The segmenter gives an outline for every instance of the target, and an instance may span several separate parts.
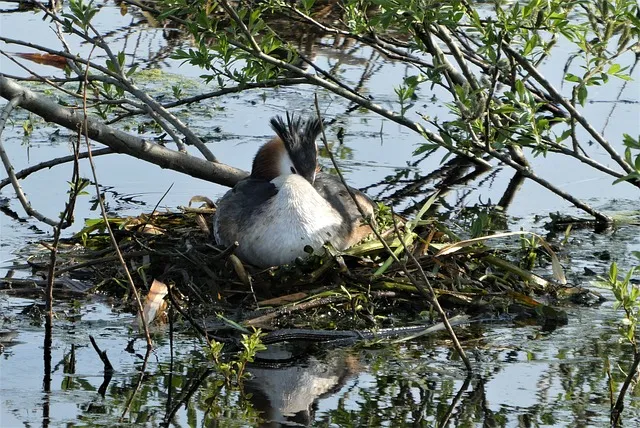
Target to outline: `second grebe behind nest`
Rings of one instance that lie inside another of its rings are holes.
[[[316,140],[321,130],[320,119],[314,118],[303,122],[301,118],[287,115],[286,123],[279,115],[270,122],[277,136],[261,147],[254,158],[251,175],[237,183],[235,187],[224,195],[218,203],[214,224],[214,235],[219,244],[227,246],[237,241],[239,246],[235,253],[244,261],[259,267],[282,265],[308,255],[304,249],[309,244],[317,253],[327,241],[340,251],[357,243],[371,232],[370,226],[364,225],[356,205],[342,182],[336,177],[318,171]],[[355,189],[351,189],[367,215],[372,215],[375,205],[366,195]]]

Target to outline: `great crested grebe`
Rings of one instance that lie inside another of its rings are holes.
[[[219,200],[214,222],[214,233],[217,243],[226,246],[238,242],[239,246],[236,253],[242,260],[258,267],[267,267],[285,264],[306,256],[305,247],[310,245],[317,253],[327,241],[339,250],[345,250],[372,232],[370,227],[363,224],[361,214],[342,182],[336,177],[318,171],[316,140],[321,130],[321,121],[316,118],[306,120],[287,114],[286,123],[280,115],[270,120],[270,124],[277,135],[259,149],[254,159],[250,176],[240,181]],[[356,189],[351,189],[367,215],[373,214],[374,205],[368,197]]]

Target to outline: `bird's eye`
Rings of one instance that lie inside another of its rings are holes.
[[[293,174],[297,174],[297,173],[294,167],[292,166],[291,165],[290,169]]]

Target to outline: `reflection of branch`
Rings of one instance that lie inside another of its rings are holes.
[[[18,179],[23,179],[35,172],[75,160],[75,155],[69,155],[67,156],[61,157],[42,162],[15,173],[15,177]],[[113,153],[113,150],[106,148],[95,150],[92,153],[93,157]],[[0,181],[0,189],[11,183],[10,177]],[[78,159],[83,159],[88,157],[88,152],[78,153]]]
[[[450,418],[463,395],[467,390],[469,386],[472,379],[472,375],[468,374],[463,383],[459,389],[456,395],[451,402],[448,407],[446,412],[440,419],[438,425],[440,427],[444,427],[448,426],[448,423]]]
[[[23,191],[14,172],[14,169],[6,152],[3,146],[1,136],[3,129],[4,131],[5,124],[12,110],[22,102],[22,97],[18,94],[10,98],[9,104],[6,104],[0,116],[0,157],[3,163],[9,179],[13,186],[15,192],[18,198],[27,214],[51,226],[57,227],[61,220],[52,219],[45,216],[36,210],[32,208]]]
[[[557,187],[547,180],[537,175],[531,167],[523,165],[517,161],[511,156],[489,147],[484,151],[496,159],[507,165],[522,175],[523,177],[528,178],[564,199],[583,211],[593,216],[599,222],[605,224],[611,223],[612,219],[600,212],[595,210],[586,203]],[[467,129],[473,140],[473,144],[477,146],[481,144],[477,137],[469,125]]]
[[[270,88],[282,86],[296,85],[306,83],[306,79],[302,78],[283,78],[281,79],[275,79],[252,83],[246,83],[231,87],[222,88],[218,90],[166,103],[161,105],[166,109],[198,102],[208,99],[222,96],[228,94],[242,92],[249,89],[266,88]],[[123,114],[105,123],[108,125],[112,124],[125,118],[138,114],[142,114],[146,112],[142,110],[133,110],[133,111]]]
[[[227,186],[233,186],[239,180],[248,174],[244,171],[221,163],[209,162],[197,157],[177,152],[124,132],[107,126],[92,118],[87,118],[88,136],[93,140],[109,146],[114,152],[127,154],[165,168],[188,174],[192,176]],[[48,98],[35,93],[0,75],[0,96],[9,99],[21,97],[20,106],[42,117],[48,121],[56,123],[69,129],[83,128],[83,117],[73,110],[62,107]]]
[[[427,174],[413,179],[401,179],[409,174],[412,168],[418,168],[423,161],[430,157],[428,153],[423,157],[404,168],[397,170],[396,174],[390,178],[386,178],[364,189],[374,189],[382,187],[376,194],[376,200],[396,207],[402,200],[411,199],[410,203],[401,213],[404,217],[419,210],[429,198],[426,194],[431,193],[433,189],[437,189],[441,197],[446,195],[453,189],[469,188],[464,185],[474,180],[491,169],[475,163],[472,159],[460,157],[454,157]],[[394,190],[390,193],[386,194],[389,190]],[[388,183],[397,183],[394,186]]]
[[[617,399],[614,405],[611,410],[611,427],[619,426],[620,418],[622,412],[624,407],[624,399],[628,389],[633,380],[637,375],[638,368],[640,364],[640,352],[636,352],[634,355],[634,359],[632,364],[628,371],[627,376],[622,386]]]
[[[518,172],[516,172],[509,182],[509,183],[504,193],[498,202],[497,205],[502,208],[506,212],[513,201],[516,193],[521,187],[524,182],[524,177]]]
[[[203,384],[213,371],[210,367],[206,369],[202,370],[199,376],[188,376],[189,382],[182,389],[182,396],[178,399],[176,404],[170,407],[168,402],[164,419],[164,423],[160,426],[168,426],[172,425],[175,415],[180,408],[184,405],[186,406],[192,396]],[[170,392],[173,387],[171,383],[167,385]]]
[[[128,413],[134,398],[138,392],[141,386],[143,381],[146,377],[146,369],[152,349],[148,347],[146,351],[138,380],[126,403],[125,408],[122,413],[120,418],[120,422],[122,422],[127,413]]]
[[[531,168],[521,165],[510,157],[493,149],[490,149],[489,154],[512,168],[518,172],[523,176],[532,180],[576,206],[578,208],[586,212],[596,218],[598,222],[608,224],[612,221],[609,217],[593,209],[592,207],[557,187],[547,180],[537,175]]]

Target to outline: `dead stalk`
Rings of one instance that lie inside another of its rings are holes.
[[[339,303],[349,300],[346,296],[338,295],[340,296],[332,296],[309,301],[310,302],[298,303],[285,306],[277,309],[269,313],[242,322],[242,324],[246,326],[255,326],[260,327],[272,321],[276,318],[283,315],[288,315],[305,310],[324,306],[335,303]]]
[[[628,372],[624,382],[621,388],[616,401],[612,406],[611,413],[611,426],[615,427],[620,425],[620,419],[624,406],[624,399],[631,384],[638,375],[638,368],[640,365],[640,352],[635,352],[633,362]]]
[[[402,266],[407,277],[420,293],[429,299],[439,314],[454,344],[456,350],[462,359],[468,372],[472,372],[472,367],[470,362],[459,342],[455,333],[452,328],[444,311],[438,301],[437,296],[421,266],[406,246],[402,238],[397,229],[397,225],[394,217],[394,226],[399,239],[403,246],[406,253],[417,267],[422,279],[427,286],[428,290],[418,281],[411,274],[408,269],[406,263],[400,260],[379,233],[376,228],[373,219],[365,213],[351,189],[347,184],[335,159],[328,145],[323,123],[320,120],[322,140],[334,168],[365,222],[367,222],[376,236],[387,252],[393,259],[397,263]],[[321,114],[318,99],[316,94],[314,101],[317,114],[320,119]]]
[[[82,129],[84,137],[96,192],[96,196],[100,207],[102,217],[109,235],[112,244],[130,287],[131,291],[134,296],[142,322],[143,329],[147,345],[148,352],[152,349],[153,345],[144,312],[142,303],[138,292],[113,232],[111,228],[102,197],[96,171],[95,165],[93,159],[91,146],[88,134],[88,116],[86,99],[88,82],[86,78],[89,72],[88,64],[85,69],[85,81],[83,87],[83,125]],[[90,58],[95,48],[95,44],[88,56]]]
[[[392,218],[394,225],[394,229],[406,253],[418,270],[422,279],[427,286],[429,292],[428,294],[424,292],[424,287],[409,274],[406,263],[401,263],[408,277],[421,293],[430,299],[431,302],[440,316],[444,325],[454,344],[455,349],[460,355],[464,362],[468,372],[472,371],[471,365],[450,323],[446,314],[439,303],[437,294],[433,288],[424,271],[421,265],[412,252],[406,245],[399,232],[395,214],[392,207]]]

